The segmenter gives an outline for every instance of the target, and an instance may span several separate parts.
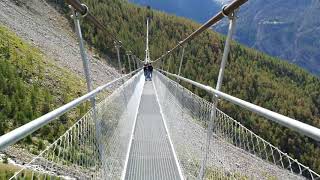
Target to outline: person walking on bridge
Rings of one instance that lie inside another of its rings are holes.
[[[148,67],[146,63],[145,63],[143,68],[144,72],[145,80],[146,82],[148,79]]]
[[[148,64],[149,78],[150,82],[152,79],[152,77],[153,67],[151,63]]]

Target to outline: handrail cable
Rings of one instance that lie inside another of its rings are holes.
[[[117,82],[138,72],[138,71],[142,69],[140,68],[136,70],[110,82],[104,85],[100,86],[88,93],[52,111],[32,121],[1,136],[0,137],[0,150],[2,150],[34,132],[35,131],[54,120],[56,118],[64,114],[72,109],[76,107],[80,104],[94,97],[99,93],[112,85]]]
[[[98,21],[89,11],[88,7],[84,4],[83,4],[78,0],[65,0],[66,2],[67,3],[73,7],[73,8],[94,25],[99,29],[102,31],[106,32],[112,39],[115,42],[121,45],[121,46],[126,52],[130,51],[133,52],[127,48],[123,46],[122,42],[118,40],[118,38],[113,34],[107,31],[107,27]]]
[[[153,62],[151,63],[157,62],[157,61],[162,59],[166,56],[170,54],[179,47],[183,45],[189,41],[193,39],[204,31],[211,27],[213,25],[221,20],[226,16],[227,16],[231,15],[234,11],[247,2],[249,0],[234,0],[233,2],[228,5],[223,7],[221,11],[219,12],[205,23],[202,25],[195,31],[188,36],[183,40],[181,41],[170,50],[165,53],[155,60],[150,62]]]
[[[320,129],[316,127],[307,124],[291,118],[272,111],[256,105],[245,101],[230,95],[217,90],[209,86],[207,86],[189,79],[168,72],[163,70],[157,69],[159,71],[165,74],[186,82],[206,91],[210,93],[212,93],[231,103],[242,107],[250,111],[260,115],[270,120],[275,122],[288,128],[296,131],[315,140],[319,142],[320,140]]]

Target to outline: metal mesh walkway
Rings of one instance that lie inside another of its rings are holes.
[[[166,130],[157,100],[152,82],[147,81],[144,86],[139,109],[139,113],[138,113],[134,132],[127,166],[125,179],[154,179],[152,180],[161,179],[181,179],[179,173],[178,169]]]

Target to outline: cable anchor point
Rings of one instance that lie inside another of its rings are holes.
[[[236,13],[237,15],[237,11],[240,9],[236,9],[228,15],[226,11],[226,9],[228,6],[229,5],[225,5],[222,7],[222,11],[221,11],[223,16],[225,17],[229,17],[227,18],[232,19],[237,18]]]
[[[83,6],[85,10],[83,14],[82,12],[82,16],[83,18],[87,16],[89,12],[88,6],[84,4],[80,4],[82,5],[82,8]]]
[[[80,5],[84,8],[84,11],[82,12],[77,11],[74,7],[70,5],[68,6],[73,12],[74,13],[70,16],[72,19],[80,17],[79,16],[80,13],[82,18],[86,17],[89,13],[89,9],[88,9],[87,5],[83,4]]]

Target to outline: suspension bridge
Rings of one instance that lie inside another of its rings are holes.
[[[83,16],[101,30],[106,29],[88,10],[86,6],[77,0],[67,0],[71,7],[87,82],[88,93],[0,137],[0,150],[5,150],[25,137],[86,101],[91,101],[92,108],[60,137],[42,151],[39,155],[35,156],[11,177],[11,179],[73,179],[143,179],[147,180],[162,179],[320,179],[320,175],[248,129],[239,122],[218,109],[220,100],[224,100],[257,114],[308,137],[320,142],[320,130],[317,128],[221,92],[224,71],[230,48],[230,44],[236,21],[236,11],[248,0],[236,0],[226,6],[217,14],[190,35],[153,62],[150,57],[149,46],[149,18],[147,22],[146,55],[144,61],[138,60],[132,54],[128,54],[130,73],[123,76],[95,89],[92,86],[89,69],[89,63],[84,46],[79,19]],[[224,18],[228,18],[230,22],[216,88],[210,87],[183,77],[180,74],[184,58],[184,44],[197,36]],[[143,63],[161,63],[169,55],[178,48],[182,48],[182,55],[178,74],[173,74],[160,68],[153,71],[152,81],[145,81],[144,73],[141,68]],[[204,90],[212,95],[212,102],[203,99],[181,85],[182,81]],[[113,93],[99,102],[95,98],[101,93],[117,86]],[[121,44],[115,37],[115,43],[120,71],[122,69],[119,51]]]

